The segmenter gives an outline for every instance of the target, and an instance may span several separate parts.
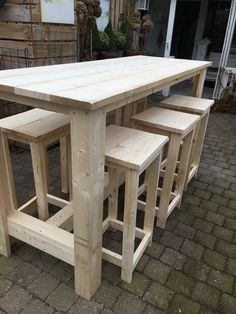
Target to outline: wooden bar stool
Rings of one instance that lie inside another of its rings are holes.
[[[48,207],[48,203],[61,207],[65,206],[68,202],[49,194],[48,193],[48,171],[47,148],[48,146],[61,139],[66,147],[62,147],[65,155],[65,151],[70,152],[70,130],[69,117],[66,115],[39,109],[34,109],[5,118],[0,120],[1,133],[3,138],[2,143],[2,147],[0,147],[0,151],[5,154],[5,167],[6,167],[11,188],[11,198],[13,201],[12,208],[20,211],[24,211],[31,207],[37,202],[37,206],[39,219],[46,220],[49,218]],[[33,168],[34,179],[35,183],[36,196],[19,208],[18,209],[17,203],[12,168],[9,151],[8,139],[28,144],[30,145]],[[70,157],[62,156],[61,155],[63,174],[69,177]]]
[[[195,135],[194,133],[193,145],[190,158],[188,175],[186,179],[185,188],[187,187],[187,183],[196,175],[198,170],[201,156],[202,149],[206,131],[210,110],[211,106],[214,104],[214,100],[208,99],[197,98],[193,97],[178,95],[174,95],[160,102],[159,106],[163,108],[174,110],[187,113],[195,114],[200,116],[200,119],[197,125]]]
[[[176,206],[180,206],[183,192],[186,175],[188,168],[190,154],[193,136],[195,126],[199,119],[199,117],[195,115],[159,108],[154,108],[154,107],[132,117],[133,125],[135,128],[157,134],[167,135],[169,139],[167,157],[162,163],[164,174],[162,188],[157,189],[160,191],[160,199],[159,208],[157,208],[157,226],[163,228],[165,227],[166,221],[171,212],[173,211]],[[180,160],[178,164],[177,163],[179,154],[180,156]],[[183,142],[182,148],[181,146],[181,142]],[[175,174],[177,168],[177,176]],[[141,207],[143,204],[139,203]]]
[[[147,245],[151,243],[154,223],[156,200],[156,192],[160,169],[162,150],[169,138],[165,136],[160,136],[137,130],[113,125],[107,126],[106,136],[105,160],[108,167],[109,179],[109,196],[108,217],[104,220],[103,227],[103,233],[110,227],[123,232],[122,256],[110,250],[103,248],[103,258],[112,263],[122,268],[121,279],[129,283],[132,281],[132,273]],[[147,194],[146,197],[146,207],[143,230],[136,227],[137,204],[139,190],[139,176],[146,169]],[[117,220],[119,174],[120,170],[125,172],[125,192],[124,215],[124,222]],[[135,238],[142,239],[139,245],[135,252]]]

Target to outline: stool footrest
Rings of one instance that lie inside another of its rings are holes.
[[[139,239],[141,239],[141,241],[133,256],[133,269],[135,268],[138,262],[146,248],[150,242],[152,238],[152,233],[136,227],[135,230],[135,237]],[[102,248],[102,253],[103,259],[116,265],[117,266],[122,267],[122,255],[121,255],[110,250],[105,248]],[[103,224],[103,233],[110,228],[112,228],[122,232],[123,231],[124,223],[121,221],[107,217],[104,221]]]

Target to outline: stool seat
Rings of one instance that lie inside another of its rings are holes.
[[[179,95],[173,95],[160,102],[159,106],[163,108],[182,111],[185,112],[194,114],[203,115],[209,111],[211,107],[214,103],[214,100],[210,99],[205,99],[187,96]]]
[[[190,130],[194,127],[199,118],[198,116],[175,111],[161,108],[153,107],[143,112],[133,116],[131,119],[136,123],[142,122],[141,124],[152,128],[159,129],[164,131],[178,134],[183,135],[188,134]]]
[[[106,129],[106,140],[105,157],[109,178],[108,216],[103,223],[103,233],[111,227],[114,231],[118,230],[123,232],[122,244],[122,254],[103,247],[102,252],[104,259],[116,265],[121,267],[121,279],[129,283],[132,281],[132,273],[146,248],[151,243],[152,239],[154,221],[156,205],[157,192],[163,147],[168,141],[168,137],[166,136],[152,134],[137,130],[113,125],[109,125]],[[137,205],[139,196],[139,183],[140,175],[145,169],[146,205],[143,228],[136,228]],[[117,216],[119,193],[119,174],[125,173],[125,185],[124,212],[123,221],[118,220]],[[137,248],[135,248],[135,241],[136,237],[140,240]]]
[[[0,120],[0,126],[3,132],[7,132],[9,138],[13,137],[13,139],[16,137],[24,138],[25,141],[30,142],[36,139],[42,140],[46,137],[50,137],[50,134],[54,134],[55,132],[59,132],[61,128],[69,128],[69,116],[59,113],[52,112],[40,109],[33,109],[28,111],[11,116]]]
[[[114,125],[110,125],[107,127],[106,138],[106,146],[105,151],[106,161],[114,163],[123,167],[134,169],[138,170],[139,172],[146,168],[146,167],[154,157],[163,147],[168,140],[168,137],[149,133],[133,129],[118,126]]]

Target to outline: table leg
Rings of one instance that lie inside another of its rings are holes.
[[[202,70],[201,70],[200,74],[196,75],[194,78],[194,83],[192,92],[192,96],[195,97],[200,98],[202,97],[202,93],[204,85],[206,75],[206,71],[208,70],[204,69]]]
[[[74,226],[75,276],[75,287],[76,293],[88,299],[90,299],[101,283],[102,242],[103,197],[104,189],[104,163],[105,141],[105,136],[106,114],[101,108],[95,111],[86,111],[78,109],[74,109],[70,111],[71,131],[72,165],[73,212],[74,210]]]
[[[9,185],[8,175],[7,172],[5,156],[4,149],[4,140],[1,130],[0,132],[0,254],[7,256],[9,256],[11,253],[10,245],[10,241],[8,233],[7,220],[7,213],[11,208],[12,210],[13,199],[11,202],[11,189]]]

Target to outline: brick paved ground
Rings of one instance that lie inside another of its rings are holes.
[[[165,231],[155,228],[153,245],[144,254],[134,273],[132,284],[128,285],[120,281],[120,269],[108,263],[103,263],[102,280],[102,285],[91,301],[76,297],[73,290],[73,268],[68,265],[25,244],[18,244],[14,246],[11,258],[0,257],[0,313],[20,313],[24,314],[51,313],[101,313],[105,314],[114,313],[136,314],[141,313],[180,313],[184,314],[223,313],[236,314],[236,172],[236,117],[225,114],[215,114],[211,116],[198,176],[192,181],[184,195],[181,208],[173,212],[169,219]],[[29,152],[18,152],[12,154],[16,176],[17,191],[20,203],[32,195],[32,172]],[[57,192],[61,184],[55,166],[58,160],[58,148],[50,151],[50,163],[51,184]],[[119,247],[120,243],[120,236],[106,236],[107,245]]]

